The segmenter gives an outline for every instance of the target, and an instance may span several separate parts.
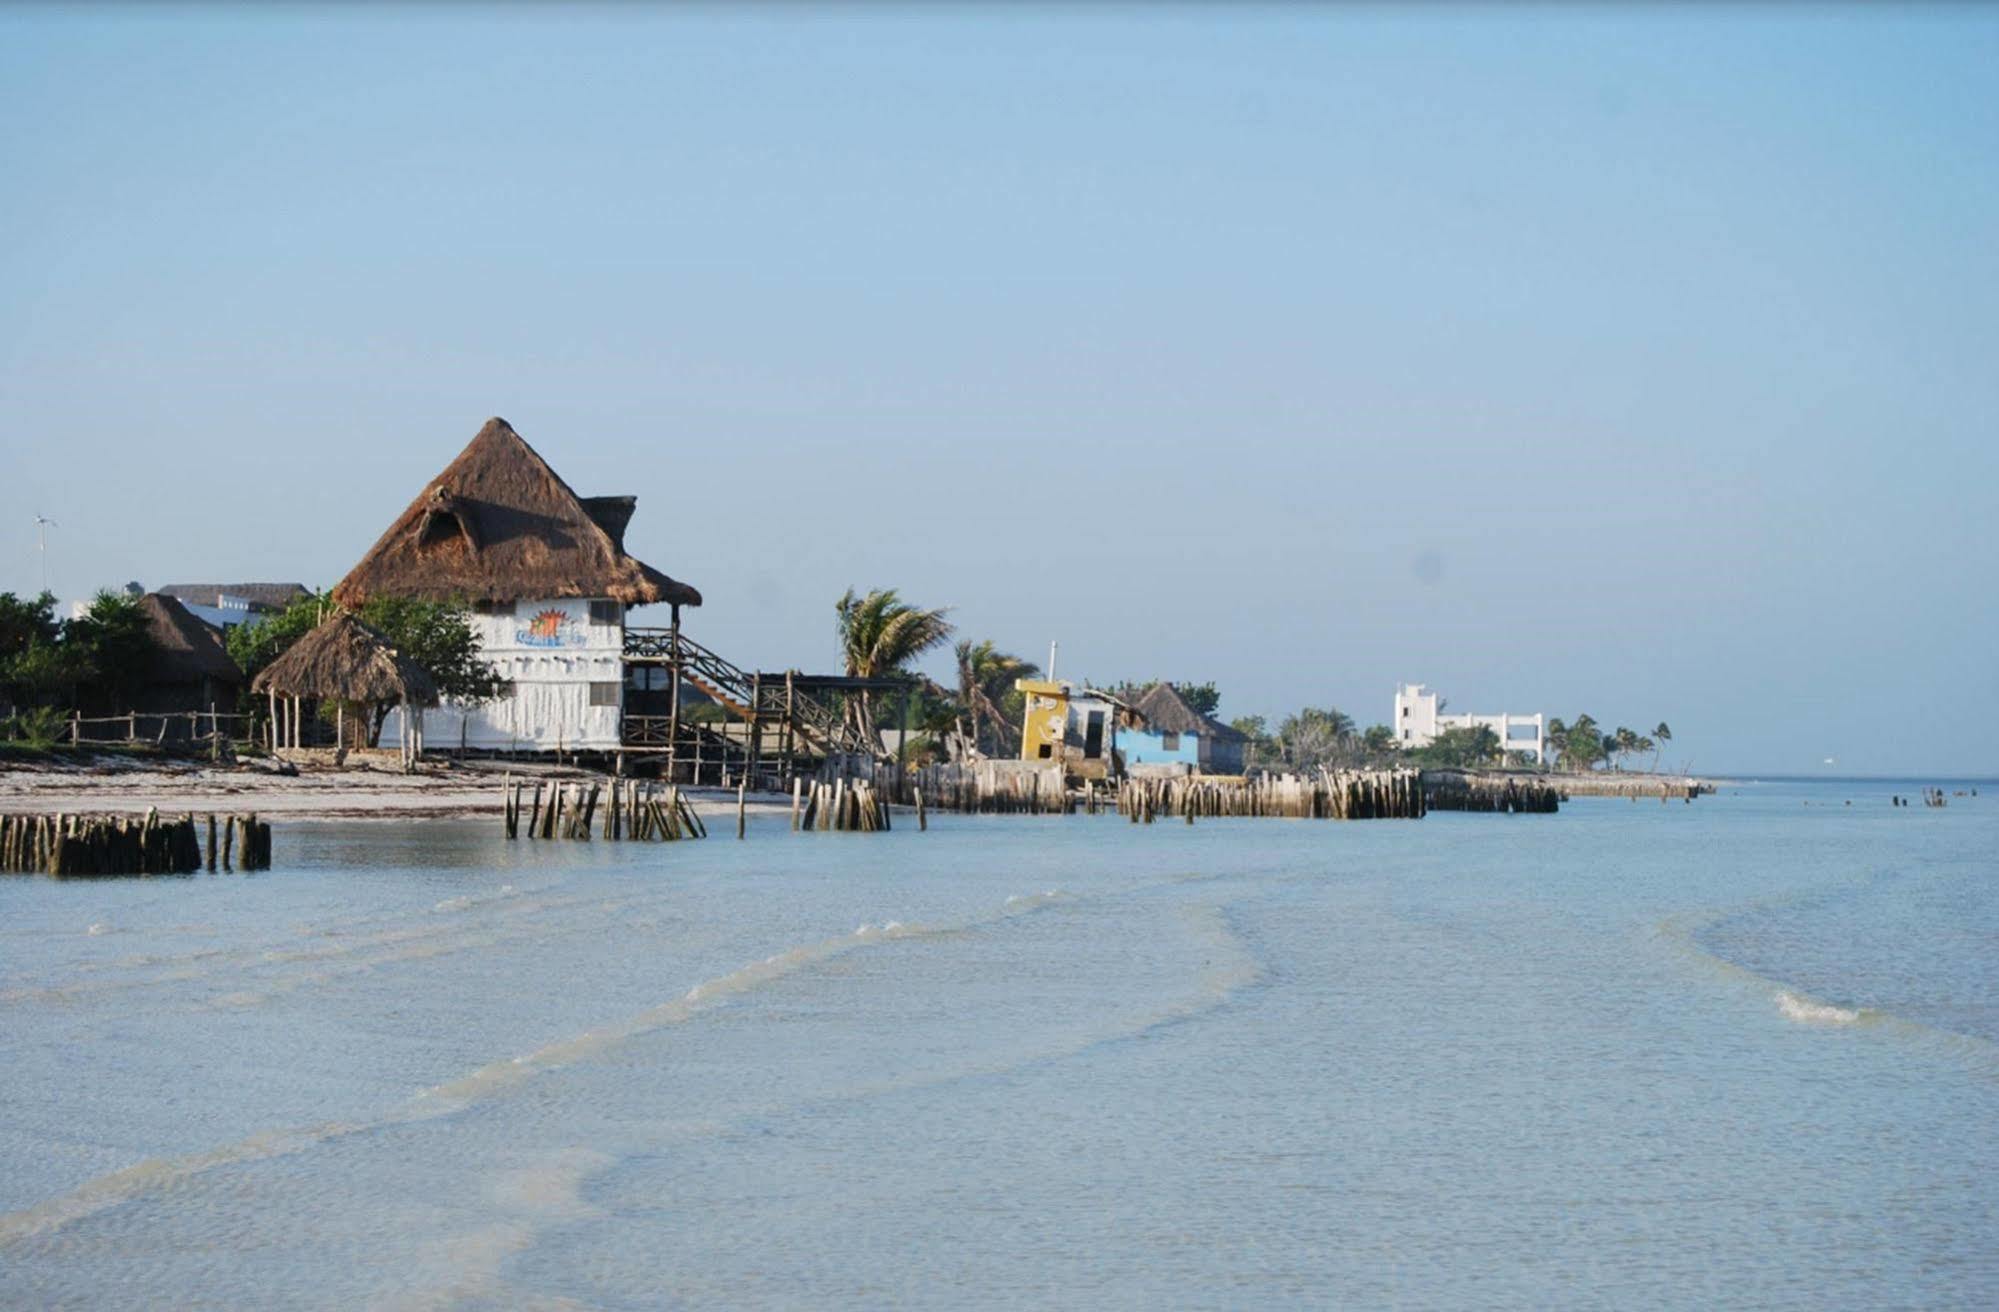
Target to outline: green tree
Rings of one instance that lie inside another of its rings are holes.
[[[1659,758],[1663,751],[1663,745],[1671,741],[1673,736],[1669,725],[1662,720],[1654,729],[1652,736],[1658,743],[1653,747],[1654,756],[1652,768],[1656,773],[1659,763]]]
[[[1355,753],[1355,723],[1350,716],[1334,708],[1306,707],[1281,721],[1274,735],[1279,757],[1284,765],[1298,769],[1309,769],[1320,765],[1335,766],[1349,764]]]
[[[71,684],[65,659],[59,645],[61,627],[54,617],[55,597],[46,591],[33,600],[25,600],[10,592],[0,594],[0,700],[18,708],[41,700]]]
[[[33,600],[25,600],[10,592],[0,593],[0,661],[22,654],[34,642],[55,643],[61,628],[54,617],[55,595],[45,591]]]
[[[1490,726],[1479,725],[1470,727],[1452,727],[1439,733],[1425,746],[1406,753],[1408,757],[1427,765],[1467,768],[1479,767],[1497,763],[1503,759],[1502,743]]]
[[[1394,729],[1386,724],[1376,724],[1365,731],[1362,740],[1363,747],[1370,758],[1379,760],[1393,755],[1397,749],[1398,745]]]
[[[1019,719],[1008,715],[1006,705],[1017,679],[1034,677],[1039,671],[1034,663],[1000,650],[992,640],[977,641],[963,640],[956,644],[955,653],[959,674],[958,706],[969,724],[970,742],[975,749],[994,755],[1007,755],[1018,750]]]
[[[82,615],[63,624],[61,643],[77,688],[87,687],[92,695],[109,706],[127,709],[157,652],[147,616],[137,597],[100,590]]]
[[[836,604],[836,631],[846,674],[851,677],[879,678],[904,671],[915,658],[950,639],[955,627],[945,618],[949,608],[926,609],[903,602],[895,589],[874,589],[863,595],[850,588]],[[880,751],[870,693],[864,692],[847,700],[847,729],[874,755]]]
[[[335,612],[336,606],[326,594],[318,594],[296,599],[283,610],[252,622],[233,626],[225,632],[225,643],[232,658],[246,675],[245,685],[298,640]]]

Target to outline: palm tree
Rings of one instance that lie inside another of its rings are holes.
[[[1593,717],[1584,712],[1565,728],[1563,739],[1563,755],[1571,768],[1586,772],[1594,768],[1595,763],[1606,755],[1604,738]]]
[[[901,671],[918,656],[948,640],[955,628],[945,617],[949,608],[926,609],[903,602],[895,589],[875,589],[862,596],[850,587],[836,605],[838,634],[845,671],[849,677],[879,678]],[[847,728],[864,742],[871,755],[880,750],[872,709],[871,694],[865,691],[847,701]]]
[[[994,730],[992,743],[995,753],[1005,753],[1014,727],[1001,709],[1001,704],[1017,679],[1034,677],[1040,670],[1034,663],[1001,650],[989,639],[976,643],[962,639],[955,648],[959,674],[959,704],[970,723],[972,744],[985,751],[986,741],[980,730],[989,722]]]
[[[1657,745],[1654,752],[1653,771],[1657,771],[1660,756],[1663,751],[1663,744],[1671,741],[1673,736],[1670,728],[1667,723],[1662,720],[1653,731],[1652,738],[1657,740]]]

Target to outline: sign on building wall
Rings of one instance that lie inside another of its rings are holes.
[[[542,648],[579,648],[588,645],[588,603],[547,602],[537,604],[532,610],[525,610],[513,637],[519,646]]]

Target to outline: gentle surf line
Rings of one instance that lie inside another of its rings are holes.
[[[1268,972],[1230,921],[1226,905],[1205,904],[1173,908],[1190,932],[1214,954],[1196,976],[1194,992],[1138,1017],[1115,1023],[1080,1038],[1037,1051],[941,1071],[907,1075],[836,1092],[736,1109],[732,1115],[685,1130],[685,1135],[712,1136],[783,1113],[861,1103],[876,1098],[1008,1075],[1047,1064],[1072,1060],[1109,1045],[1130,1042],[1215,1012],[1268,977]],[[538,1209],[535,1218],[518,1218],[502,1230],[487,1229],[464,1237],[465,1243],[500,1260],[480,1266],[475,1279],[454,1282],[448,1290],[413,1294],[411,1306],[450,1306],[473,1299],[503,1297],[511,1307],[529,1296],[510,1287],[498,1273],[504,1260],[531,1250],[543,1232],[569,1215],[601,1212],[585,1196],[588,1180],[622,1159],[599,1152],[595,1161],[565,1181],[570,1192],[561,1208]],[[879,928],[864,925],[861,931],[889,932],[902,930],[893,922]],[[1169,886],[1204,881],[1205,875],[1172,880]],[[1018,913],[1019,899],[1009,899],[1008,907]]]
[[[944,926],[863,925],[851,933],[785,950],[694,987],[685,995],[614,1023],[481,1068],[423,1092],[403,1107],[367,1122],[329,1122],[314,1126],[258,1132],[233,1144],[181,1157],[148,1159],[88,1181],[74,1189],[29,1208],[0,1216],[0,1247],[54,1231],[152,1191],[218,1168],[288,1155],[353,1134],[447,1116],[521,1084],[538,1074],[603,1052],[634,1037],[682,1022],[776,979],[862,948],[909,939],[961,933],[1041,910],[1064,899],[1058,890],[1010,898],[997,912]]]

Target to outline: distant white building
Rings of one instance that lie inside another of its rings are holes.
[[[1545,759],[1545,718],[1543,714],[1519,715],[1504,712],[1494,715],[1466,714],[1445,714],[1441,712],[1442,698],[1423,684],[1399,684],[1396,690],[1392,723],[1399,747],[1410,749],[1428,745],[1440,733],[1448,729],[1486,727],[1493,731],[1507,753],[1528,753],[1537,763]]]

